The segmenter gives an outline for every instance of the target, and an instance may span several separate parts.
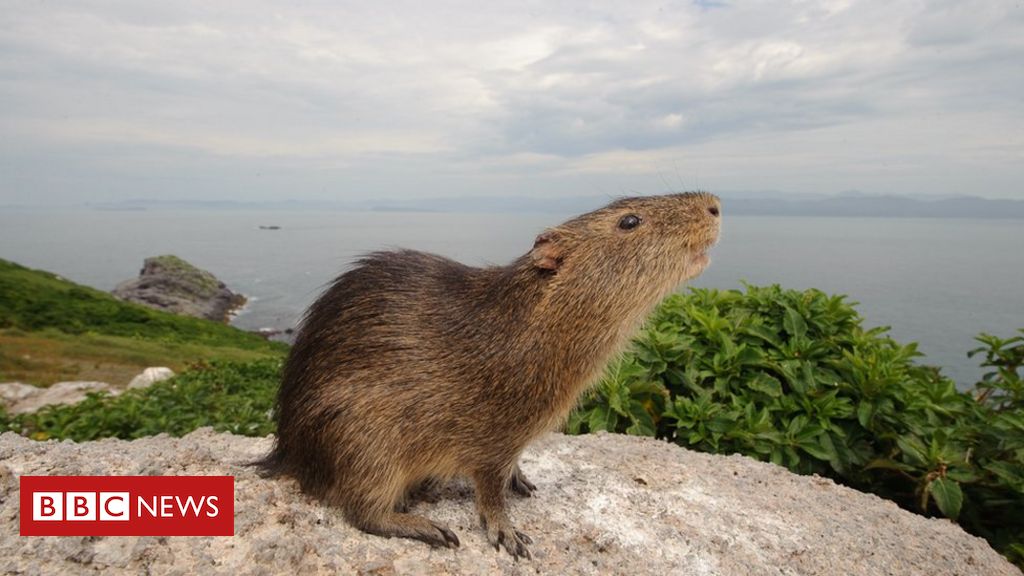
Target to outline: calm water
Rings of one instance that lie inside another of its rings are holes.
[[[529,249],[537,232],[564,219],[564,214],[478,214],[182,211],[112,212],[78,210],[57,212],[0,212],[0,257],[58,273],[70,279],[105,290],[137,274],[144,257],[172,252],[214,273],[233,289],[253,297],[251,305],[234,322],[244,329],[291,326],[324,285],[362,252],[395,247],[410,247],[442,254],[469,264],[504,263]],[[889,325],[898,340],[919,342],[927,363],[939,365],[960,383],[973,382],[982,372],[965,353],[974,346],[973,336],[982,331],[1007,336],[1024,325],[1024,221],[1009,220],[725,217],[722,240],[712,253],[713,263],[695,285],[735,288],[744,280],[756,284],[777,283],[794,288],[817,287],[827,292],[849,294],[870,326]],[[278,225],[282,230],[259,230],[259,225]]]

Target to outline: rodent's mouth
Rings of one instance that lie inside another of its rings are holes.
[[[688,248],[690,265],[696,268],[696,274],[702,272],[709,264],[711,260],[708,252],[717,244],[719,238],[717,227],[713,232],[704,237],[701,242],[691,244]]]
[[[691,262],[702,269],[710,263],[709,251],[714,246],[716,242],[710,242],[702,246],[693,247]]]

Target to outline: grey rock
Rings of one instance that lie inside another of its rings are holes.
[[[0,383],[0,400],[6,408],[41,393],[41,389],[33,385],[17,382],[10,382],[8,383]]]
[[[511,498],[511,515],[519,528],[534,538],[532,560],[517,562],[488,546],[475,512],[471,484],[455,479],[440,490],[435,503],[417,502],[412,511],[445,523],[458,534],[462,544],[458,550],[432,549],[419,542],[370,536],[350,527],[339,513],[301,494],[293,480],[263,479],[245,465],[270,449],[270,438],[252,439],[202,429],[180,439],[161,436],[132,441],[108,440],[86,443],[34,442],[10,433],[0,436],[0,523],[0,573],[123,574],[516,574],[929,575],[1020,575],[1019,571],[978,538],[967,534],[952,522],[914,515],[887,501],[840,486],[825,478],[794,475],[782,468],[735,455],[726,457],[691,452],[656,440],[614,435],[570,437],[554,434],[542,439],[524,453],[522,468],[539,488],[532,498]],[[236,484],[235,537],[129,538],[17,538],[17,475],[78,473],[234,475]]]
[[[145,259],[139,278],[119,284],[113,291],[113,295],[121,299],[171,313],[208,319],[220,322],[228,322],[231,313],[245,304],[245,297],[230,290],[211,273],[200,269],[176,256],[165,255]]]
[[[38,387],[21,383],[12,383],[0,384],[0,398],[6,411],[11,414],[15,414],[35,411],[47,405],[66,404],[75,404],[85,399],[89,392],[106,392],[112,395],[116,395],[120,392],[105,382],[86,381],[71,381],[55,383],[48,387]]]

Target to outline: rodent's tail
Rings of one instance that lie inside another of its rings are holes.
[[[280,449],[280,445],[276,442],[274,448],[267,455],[260,459],[246,463],[245,466],[257,467],[257,473],[264,478],[269,478],[279,476],[285,473],[284,456]]]

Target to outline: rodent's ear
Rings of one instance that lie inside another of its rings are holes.
[[[561,244],[561,235],[556,231],[552,230],[548,230],[538,235],[530,254],[531,259],[534,266],[540,269],[547,270],[557,270],[560,266],[562,262],[563,251]]]

